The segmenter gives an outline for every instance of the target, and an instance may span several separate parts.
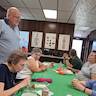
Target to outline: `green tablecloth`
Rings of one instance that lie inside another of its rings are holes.
[[[34,73],[32,77],[33,78],[42,78],[40,77],[45,78],[50,78],[54,81],[47,87],[55,94],[52,96],[68,96],[66,95],[71,94],[73,96],[88,96],[86,94],[73,88],[71,84],[71,80],[76,76],[74,74],[64,75],[57,74],[56,72],[52,71],[52,69],[56,69],[58,67],[56,64],[54,68],[47,69],[47,71],[38,73]],[[16,96],[21,96],[19,95],[23,92],[21,91],[20,90]]]

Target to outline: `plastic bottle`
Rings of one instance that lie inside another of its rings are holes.
[[[59,64],[59,68],[62,68],[62,61],[60,61]]]
[[[42,91],[42,96],[49,96],[49,89],[46,87],[44,87]]]

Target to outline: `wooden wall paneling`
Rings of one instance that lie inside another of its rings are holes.
[[[6,10],[0,6],[0,19],[4,19],[2,18],[6,17]]]
[[[59,34],[66,34],[70,35],[71,39],[70,37],[70,43],[69,48],[71,48],[72,42],[74,31],[74,24],[69,24],[59,23],[44,21],[37,21],[25,20],[21,20],[20,26],[20,30],[27,31],[31,32],[30,33],[29,39],[30,37],[29,44],[30,42],[29,47],[30,52],[31,50],[31,43],[32,35],[32,31],[43,32],[43,37],[42,48],[44,51],[45,39],[45,34],[47,33],[51,33],[49,32],[54,33],[56,33],[56,43],[55,50],[52,50],[53,53],[58,52],[56,51],[60,52],[62,51],[57,50],[58,46],[58,42]]]

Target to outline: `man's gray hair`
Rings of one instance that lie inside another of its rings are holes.
[[[10,14],[15,13],[13,12],[17,12],[20,13],[19,9],[15,7],[9,7],[11,8],[7,9],[6,17],[8,18]]]

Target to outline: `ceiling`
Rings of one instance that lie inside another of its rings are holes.
[[[11,6],[15,6],[19,8],[21,10],[22,14],[22,19],[34,20],[47,21],[57,22],[66,23],[71,23],[75,24],[74,37],[79,37],[86,38],[91,31],[96,29],[96,0],[0,0],[0,6],[1,6],[5,9],[9,8]],[[57,18],[56,20],[46,19],[43,12],[43,9],[52,9],[57,10]],[[86,30],[85,28],[86,26]]]

